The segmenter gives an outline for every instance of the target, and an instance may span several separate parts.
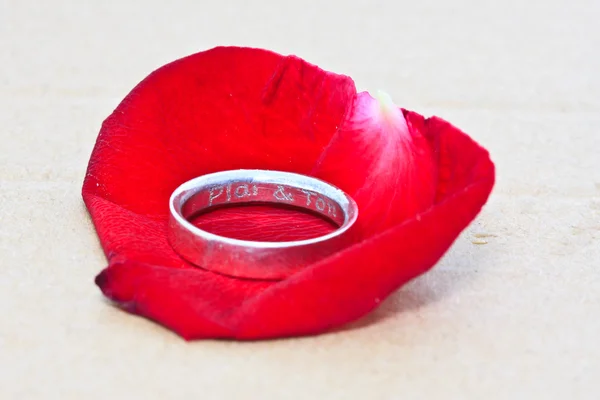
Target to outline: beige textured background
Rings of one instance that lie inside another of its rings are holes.
[[[597,399],[600,394],[600,51],[599,2],[595,0],[413,1],[231,1],[0,1],[0,399],[301,399]],[[127,92],[153,69],[176,58],[221,44],[251,45],[296,54],[327,69],[353,76],[361,89],[385,89],[400,105],[427,114],[437,114],[460,126],[490,150],[498,169],[498,185],[483,213],[432,272],[405,287],[352,329],[311,338],[252,343],[206,341],[189,343],[152,323],[109,307],[91,281],[105,262],[79,194],[86,164],[101,122]]]

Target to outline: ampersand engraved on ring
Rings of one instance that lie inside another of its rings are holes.
[[[291,193],[286,193],[285,191],[285,187],[282,185],[277,185],[277,190],[273,193],[273,197],[278,200],[281,201],[286,201],[291,202],[293,201],[293,197]]]

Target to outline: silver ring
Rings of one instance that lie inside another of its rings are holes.
[[[330,255],[346,245],[348,238],[347,233],[358,217],[358,208],[353,199],[341,190],[321,180],[307,176],[293,173],[267,170],[232,170],[205,175],[191,180],[178,187],[170,197],[170,216],[168,237],[171,245],[180,256],[199,267],[232,276],[259,279],[281,279],[294,273],[306,266]],[[334,223],[339,228],[326,235],[305,240],[274,242],[241,240],[221,236],[200,229],[189,222],[188,218],[215,207],[246,203],[278,203],[302,208],[318,214]]]

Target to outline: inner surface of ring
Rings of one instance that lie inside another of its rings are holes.
[[[333,222],[338,226],[342,226],[346,219],[345,213],[340,205],[329,197],[316,192],[280,183],[268,183],[252,181],[231,181],[221,185],[213,185],[195,189],[193,194],[182,204],[181,213],[184,218],[188,219],[198,213],[219,206],[249,203],[275,203],[298,207],[312,211]]]

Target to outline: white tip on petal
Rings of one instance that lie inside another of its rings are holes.
[[[394,128],[403,132],[407,132],[408,130],[404,116],[400,109],[393,101],[390,95],[381,90],[377,90],[373,97],[376,101],[378,108],[378,112],[382,120],[387,122],[394,127]]]
[[[397,109],[397,108],[392,99],[390,95],[385,92],[381,90],[377,90],[374,97],[378,102],[382,110],[382,111],[387,112]]]

